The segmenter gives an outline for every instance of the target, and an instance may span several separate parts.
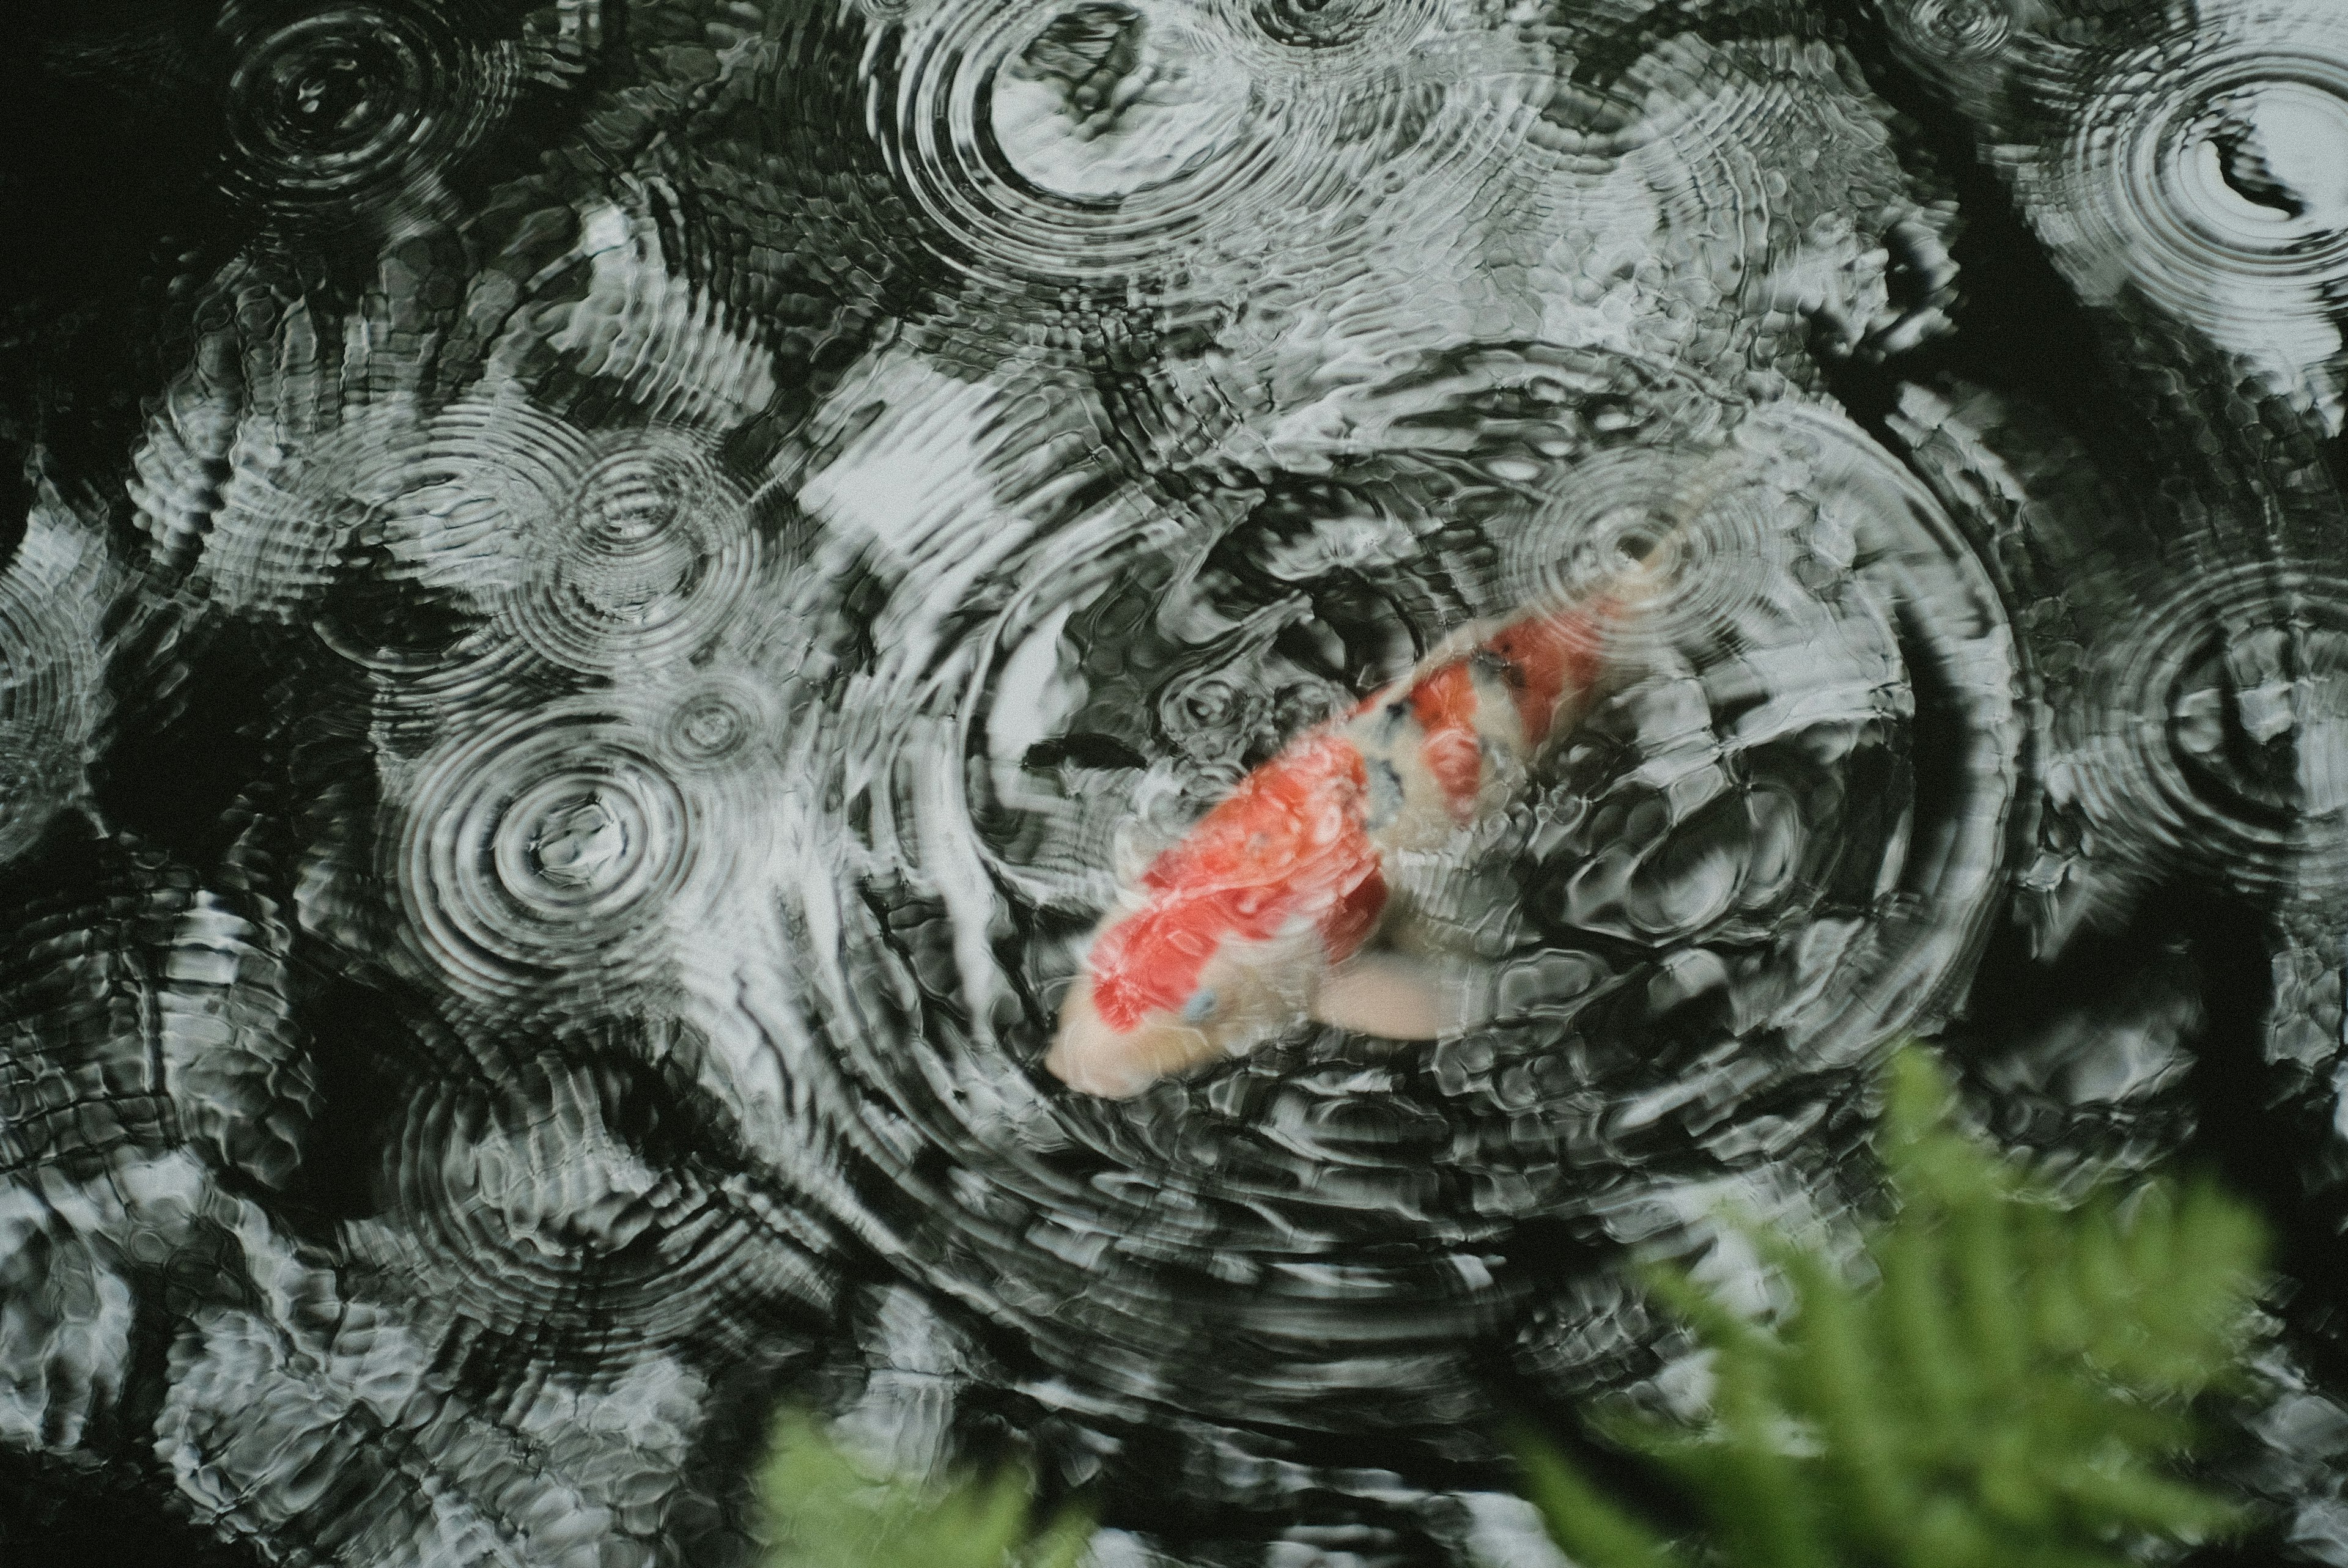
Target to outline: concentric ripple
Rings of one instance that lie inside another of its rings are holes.
[[[1657,574],[1663,585],[1633,637],[1663,646],[1737,620],[1785,580],[1792,563],[1785,476],[1773,476],[1735,446],[1715,450],[1637,446],[1608,450],[1577,465],[1549,489],[1554,498],[1503,544],[1510,584],[1523,586],[1511,597],[1569,603],[1588,600],[1636,563]]]
[[[471,1314],[504,1332],[552,1330],[576,1340],[576,1354],[592,1361],[627,1360],[632,1347],[604,1345],[602,1302],[624,1303],[642,1345],[687,1330],[725,1297],[758,1287],[764,1248],[699,1177],[655,1163],[664,1151],[644,1147],[645,1107],[667,1097],[643,1064],[592,1038],[504,1063],[498,1080],[420,1084],[387,1137],[384,1173],[408,1232],[361,1234],[360,1244],[379,1266],[418,1268]]]
[[[2013,32],[2009,0],[1883,0],[1882,7],[1894,40],[1913,55],[1937,64],[1969,65],[1993,57],[2006,46]]]
[[[762,558],[745,496],[695,435],[660,425],[590,433],[527,403],[458,403],[400,441],[388,471],[338,475],[331,483],[369,502],[368,539],[386,558],[382,575],[489,624],[485,657],[507,641],[558,669],[591,678],[639,677],[682,670],[722,635],[746,604]],[[332,448],[314,462],[331,468]]]
[[[224,39],[237,57],[226,88],[232,186],[254,202],[283,216],[331,223],[416,194],[503,117],[518,83],[519,54],[513,43],[492,36],[489,13],[465,0],[346,0],[320,5],[283,3],[231,5],[221,19]]]
[[[376,497],[375,532],[392,572],[433,595],[485,615],[505,596],[518,592],[530,570],[524,543],[555,531],[546,519],[561,515],[595,456],[587,433],[526,400],[456,403],[435,416]]]
[[[101,542],[61,507],[36,508],[13,560],[0,573],[0,866],[22,855],[81,790],[87,751],[101,713],[99,684],[105,662],[100,627],[112,575]]]
[[[858,1081],[936,1139],[986,1151],[992,1200],[956,1194],[917,1245],[991,1282],[1020,1260],[1021,1288],[995,1301],[1076,1399],[1220,1435],[1272,1417],[1310,1434],[1443,1421],[1463,1395],[1472,1346],[1543,1291],[1510,1249],[1542,1225],[1652,1237],[1703,1207],[1653,1175],[1650,1161],[1710,1172],[1788,1150],[1819,1127],[1828,1082],[1891,1030],[1933,1017],[1963,977],[1998,891],[2021,741],[2013,651],[1997,599],[1944,507],[1847,418],[1807,405],[1751,405],[1671,364],[1548,344],[1468,345],[1399,367],[1345,404],[1303,464],[1113,528],[1090,515],[1003,562],[974,600],[1004,607],[960,641],[970,682],[838,724],[855,769],[812,827],[835,874],[791,895],[839,968],[803,1003]],[[1617,680],[1574,742],[1474,853],[1410,880],[1420,912],[1495,965],[1503,1016],[1470,1037],[1404,1049],[1306,1027],[1253,1055],[1117,1104],[1066,1094],[1040,1105],[1000,1061],[1040,1056],[1055,1001],[1119,871],[1225,793],[1236,771],[1386,679],[1459,624],[1541,597],[1575,595],[1669,539],[1680,576],[1649,627],[1613,649]]]
[[[1010,168],[1036,190],[1067,200],[1117,203],[1183,178],[1229,153],[1248,135],[1251,95],[1243,75],[1205,70],[1206,45],[1194,27],[1162,20],[1153,29],[1142,14],[1124,5],[1079,5],[1050,16],[1022,49],[997,67],[989,97],[994,139]]]
[[[1260,101],[1251,84],[1219,67],[1214,36],[1178,12],[1151,25],[1128,7],[1090,7],[1071,16],[1049,1],[1014,6],[952,5],[909,35],[894,111],[901,176],[959,265],[1006,282],[1111,279],[1163,263],[1174,248],[1250,208],[1275,201],[1298,175],[1281,134],[1282,107]]]
[[[684,769],[722,769],[742,763],[774,743],[778,723],[776,698],[771,689],[745,671],[720,669],[697,674],[666,692],[668,706],[659,730],[664,754]]]
[[[2106,298],[2124,282],[2235,352],[2281,364],[2304,385],[2342,342],[2330,315],[2348,280],[2348,17],[2329,5],[2287,6],[2287,26],[2220,9],[2208,24],[2174,32],[2103,62],[2092,94],[2071,111],[2073,128],[2039,195],[2057,249],[2073,252],[2090,294]]]
[[[695,443],[680,436],[655,430],[602,439],[599,452],[565,484],[554,505],[527,519],[513,551],[528,575],[506,610],[522,642],[561,667],[591,675],[613,675],[681,662],[706,648],[731,621],[752,585],[758,558],[743,494]]]
[[[1449,0],[1210,0],[1206,9],[1247,46],[1248,56],[1267,74],[1325,82],[1361,73],[1390,73],[1446,21]]]
[[[2097,831],[2115,841],[2106,853],[2142,866],[2188,866],[2242,888],[2332,897],[2348,886],[2348,579],[2299,567],[2247,563],[2196,576],[2130,634],[2102,649],[2075,702],[2056,717],[2057,795],[2076,803]]]
[[[1006,6],[955,0],[908,24],[886,142],[900,177],[937,237],[945,264],[1006,287],[1145,282],[1159,289],[1179,282],[1196,251],[1246,251],[1266,242],[1268,227],[1291,223],[1300,205],[1326,198],[1323,169],[1345,100],[1348,56],[1387,68],[1430,23],[1432,10],[1408,0],[1385,5],[1344,0],[1326,7],[1121,4],[1121,0],[1030,0]]]
[[[493,720],[452,736],[419,764],[384,834],[386,871],[407,916],[413,957],[472,1004],[499,1012],[560,1000],[573,1009],[598,997],[608,1005],[653,987],[672,970],[675,926],[712,854],[710,801],[662,759],[654,740],[621,712],[583,699]]]

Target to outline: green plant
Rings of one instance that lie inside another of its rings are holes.
[[[939,1490],[874,1479],[850,1460],[811,1415],[788,1409],[778,1419],[769,1457],[759,1474],[758,1489],[775,1542],[766,1568],[1073,1568],[1089,1533],[1089,1522],[1075,1511],[1065,1511],[1040,1532],[1033,1524],[1030,1481],[1023,1472],[1008,1468],[986,1481],[963,1477]]]
[[[1866,1235],[1866,1268],[1851,1271],[1766,1229],[1750,1233],[1789,1286],[1790,1307],[1772,1329],[1729,1312],[1680,1273],[1651,1270],[1650,1288],[1713,1351],[1710,1413],[1700,1427],[1610,1411],[1593,1419],[1596,1434],[1659,1467],[1706,1525],[1700,1540],[1678,1542],[1603,1494],[1551,1444],[1525,1433],[1516,1442],[1535,1499],[1560,1543],[1587,1568],[1672,1568],[1698,1561],[1749,1568],[2114,1568],[2132,1543],[2213,1538],[2240,1526],[2239,1510],[2178,1475],[2197,1438],[2190,1401],[2237,1379],[2265,1243],[2257,1218],[2209,1186],[2155,1180],[2126,1193],[2104,1189],[2068,1207],[1946,1120],[1950,1088],[1932,1057],[1910,1046],[1891,1063],[1881,1144],[1896,1209]]]

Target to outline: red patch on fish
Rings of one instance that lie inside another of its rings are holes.
[[[1522,724],[1527,746],[1537,747],[1545,740],[1564,695],[1589,692],[1599,677],[1601,630],[1605,621],[1612,619],[1617,605],[1611,600],[1600,600],[1580,612],[1528,616],[1503,628],[1482,646],[1506,664],[1511,679],[1511,693]]]
[[[1266,940],[1302,918],[1316,927],[1332,963],[1352,955],[1374,929],[1386,897],[1376,848],[1366,833],[1367,774],[1359,750],[1340,735],[1322,730],[1304,736],[1249,775],[1180,842],[1160,854],[1141,879],[1148,902],[1103,932],[1092,951],[1093,1003],[1101,1020],[1118,1033],[1133,1030],[1151,1011],[1177,1010],[1197,992],[1204,968],[1224,939]]]
[[[1463,819],[1472,815],[1481,778],[1482,747],[1475,723],[1478,698],[1468,661],[1461,659],[1446,663],[1418,682],[1408,692],[1409,707],[1422,732],[1421,756],[1455,816]]]

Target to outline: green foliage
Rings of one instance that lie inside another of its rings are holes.
[[[1533,1495],[1560,1542],[1587,1568],[1678,1568],[1694,1561],[1762,1568],[2117,1568],[2130,1544],[2212,1538],[2239,1525],[2238,1510],[2176,1475],[2197,1438],[2189,1401],[2236,1379],[2265,1244],[2256,1218],[2208,1186],[2157,1181],[2124,1194],[2102,1190],[2067,1209],[1945,1120],[1950,1090],[1931,1055],[1911,1046],[1892,1063],[1881,1147],[1898,1207],[1866,1240],[1875,1282],[1854,1281],[1825,1256],[1764,1230],[1755,1239],[1788,1283],[1791,1308],[1773,1330],[1739,1318],[1678,1273],[1652,1271],[1650,1287],[1714,1352],[1710,1419],[1695,1429],[1616,1412],[1595,1422],[1600,1435],[1661,1467],[1709,1527],[1701,1543],[1677,1542],[1602,1494],[1554,1449],[1529,1434],[1518,1443]]]
[[[775,1542],[766,1568],[1073,1568],[1090,1532],[1087,1520],[1066,1511],[1040,1533],[1033,1525],[1029,1479],[1009,1469],[986,1481],[963,1478],[939,1492],[896,1481],[876,1481],[852,1463],[811,1416],[787,1410],[777,1421],[772,1449],[759,1477],[759,1490]]]

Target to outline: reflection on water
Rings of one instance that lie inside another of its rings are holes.
[[[619,6],[611,0],[196,4],[40,14],[14,95],[60,145],[6,178],[55,221],[9,293],[0,664],[0,1493],[128,1487],[263,1562],[736,1563],[749,1550],[743,1481],[778,1394],[812,1400],[909,1471],[1014,1453],[1098,1509],[1100,1564],[1543,1562],[1489,1430],[1507,1408],[1645,1386],[1681,1398],[1692,1373],[1615,1269],[1627,1247],[1670,1253],[1756,1306],[1767,1280],[1706,1218],[1724,1200],[1831,1230],[1869,1190],[1861,1086],[1894,1035],[1945,1031],[2002,1136],[2098,1169],[2193,1152],[2271,1208],[2296,1286],[2235,1479],[2282,1504],[2268,1550],[2348,1563],[2342,987],[2348,849],[2348,569],[2342,562],[2348,30],[2327,0],[908,1]],[[1489,980],[1470,1026],[1410,1045],[1288,1014],[1240,1053],[1115,1101],[1069,1090],[1043,1061],[1103,913],[1250,774],[1470,626],[1583,600],[1651,554],[1669,560],[1652,600],[1604,633],[1608,678],[1573,730],[1454,832],[1385,856],[1409,930]]]

